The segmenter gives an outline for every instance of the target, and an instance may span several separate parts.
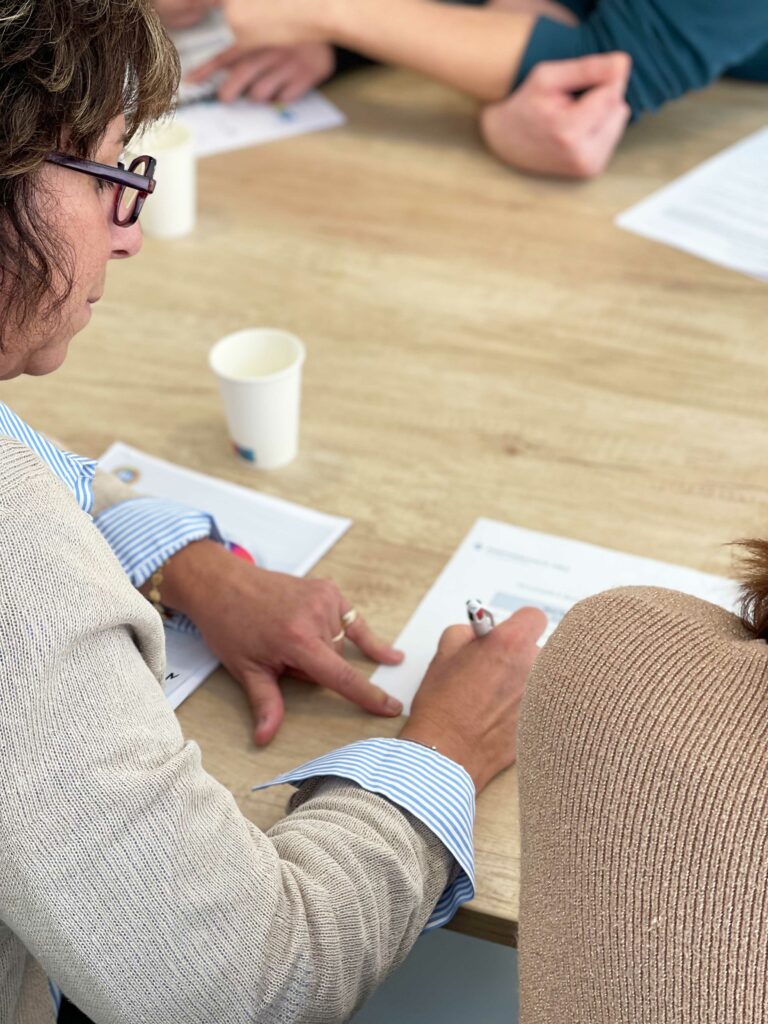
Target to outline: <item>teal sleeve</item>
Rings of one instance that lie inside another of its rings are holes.
[[[743,63],[768,44],[768,0],[661,0],[601,0],[578,26],[569,26],[547,18],[540,18],[535,25],[514,86],[519,85],[535,65],[541,61],[565,59],[618,50],[629,53],[633,61],[633,69],[626,98],[635,117],[657,109],[667,102],[691,90],[704,87],[729,69]]]
[[[768,43],[755,53],[746,61],[734,67],[728,69],[728,76],[756,82],[764,82],[768,83]]]

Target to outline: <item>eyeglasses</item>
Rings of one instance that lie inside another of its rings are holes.
[[[126,227],[136,223],[147,196],[154,191],[156,182],[153,176],[157,162],[152,156],[137,156],[126,169],[123,163],[119,163],[115,166],[80,158],[62,153],[53,153],[46,157],[47,161],[97,178],[117,186],[114,198],[113,220],[116,225]]]

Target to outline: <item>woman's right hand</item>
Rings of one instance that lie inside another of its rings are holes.
[[[514,762],[519,711],[526,682],[538,652],[536,643],[546,626],[546,616],[537,608],[523,608],[484,637],[476,639],[470,626],[451,626],[443,633],[436,654],[414,699],[409,719],[400,734],[401,738],[436,746],[439,752],[462,765],[473,779],[477,792],[481,791],[495,775]]]

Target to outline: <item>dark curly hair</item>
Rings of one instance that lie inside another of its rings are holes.
[[[94,155],[112,119],[125,112],[129,139],[142,124],[164,115],[170,109],[179,78],[178,57],[148,0],[2,0],[0,7],[0,298],[0,347],[9,317],[21,328],[40,308],[52,313],[64,302],[72,285],[69,254],[47,228],[39,208],[36,179],[47,155],[66,144],[67,152],[86,157]],[[54,268],[63,273],[64,286],[54,295]]]
[[[768,541],[759,539],[749,539],[735,542],[737,549],[737,573],[741,586],[739,610],[743,625],[757,638],[768,640]]]

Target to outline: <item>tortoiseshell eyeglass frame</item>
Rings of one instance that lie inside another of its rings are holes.
[[[146,197],[154,191],[156,183],[154,176],[156,165],[155,158],[145,155],[136,157],[127,169],[122,162],[114,166],[73,156],[63,153],[55,152],[46,157],[47,161],[109,182],[118,186],[115,192],[113,218],[115,224],[122,227],[127,227],[137,222]],[[134,189],[138,194],[128,216],[121,218],[120,214],[121,204],[126,188]],[[143,167],[145,173],[137,173],[138,167]]]

